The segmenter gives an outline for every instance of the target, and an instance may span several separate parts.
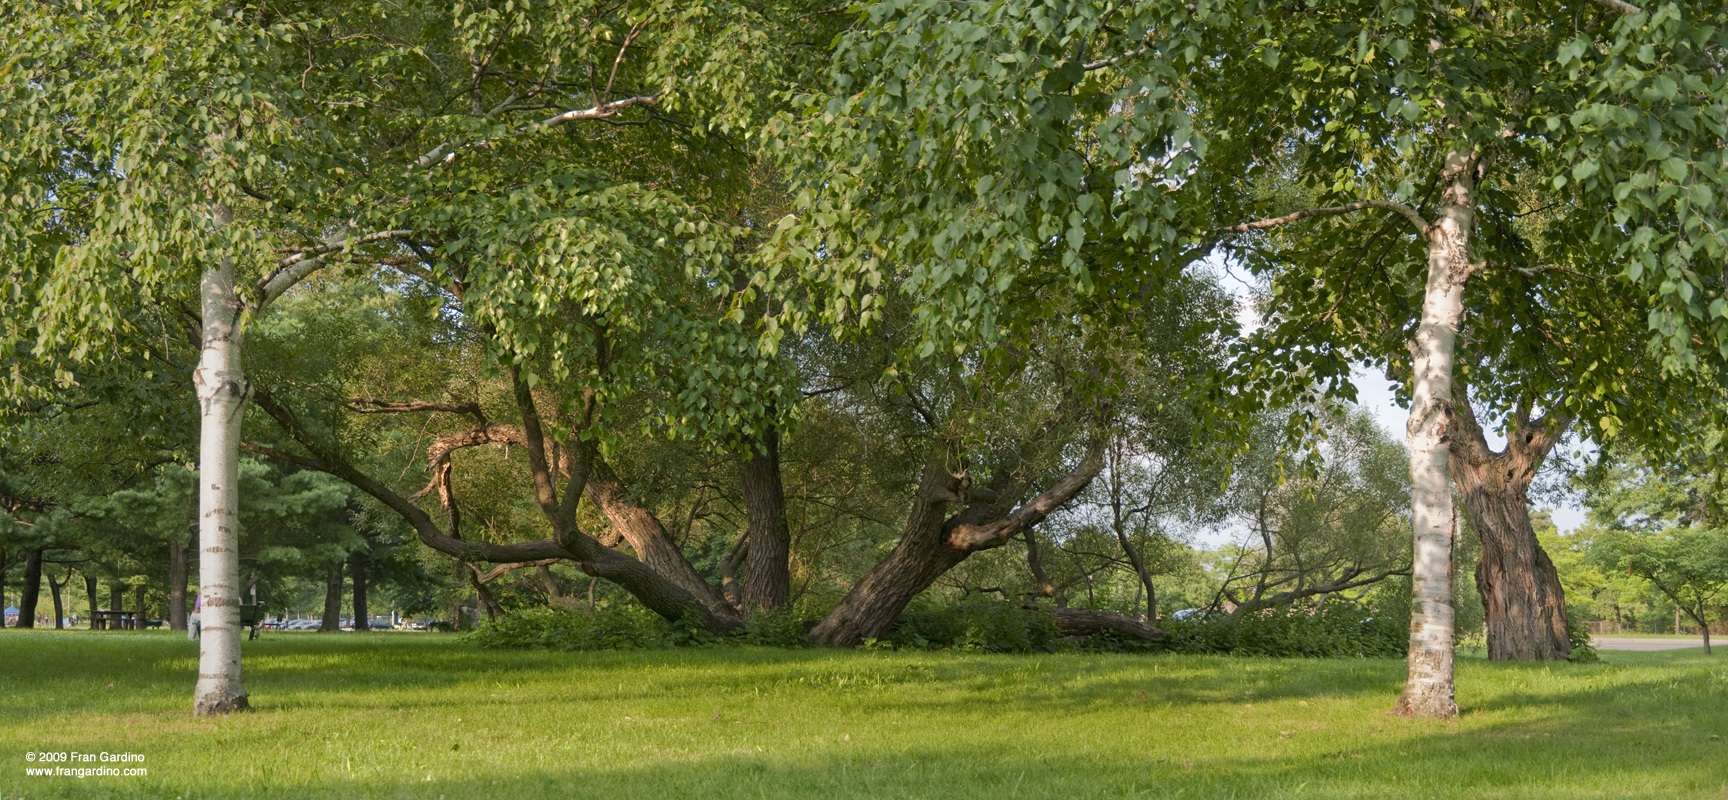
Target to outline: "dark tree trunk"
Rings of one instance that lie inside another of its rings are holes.
[[[42,577],[42,549],[34,549],[27,552],[22,592],[18,606],[19,612],[17,627],[34,628]]]
[[[1027,544],[1027,561],[1029,570],[1038,586],[1042,596],[1052,599],[1058,609],[1067,608],[1067,602],[1064,589],[1050,581],[1043,569],[1041,557],[1041,547],[1035,531],[1027,530],[1022,537]]]
[[[5,628],[5,622],[3,610],[9,606],[5,589],[6,581],[6,573],[9,567],[6,550],[0,548],[0,628]]]
[[[1012,511],[975,498],[946,467],[947,458],[940,446],[926,467],[901,539],[892,552],[872,569],[810,633],[813,643],[844,648],[882,635],[915,596],[972,553],[997,547],[1027,530],[1079,493],[1102,469],[1101,445],[1094,441],[1079,466],[1036,497]],[[964,502],[962,510],[948,517],[948,505]],[[988,495],[1000,497],[1007,481],[1003,481]]]
[[[135,603],[137,614],[137,621],[138,629],[142,630],[144,626],[146,589],[145,585],[141,584],[134,589]]]
[[[124,588],[110,580],[110,610],[118,611],[123,610],[125,606],[124,599]]]
[[[57,582],[51,572],[47,574],[54,614],[54,629],[64,629],[64,608],[62,594],[62,590],[70,579],[70,575],[66,575],[66,580]]]
[[[367,569],[369,562],[368,550],[360,549],[351,554],[350,561],[352,581],[352,604],[355,632],[369,631]]]
[[[1564,596],[1555,566],[1538,541],[1531,525],[1526,492],[1540,465],[1570,424],[1570,419],[1553,415],[1532,421],[1528,403],[1520,404],[1504,450],[1497,453],[1489,448],[1461,380],[1457,384],[1455,433],[1450,440],[1452,472],[1470,519],[1480,538],[1481,554],[1474,577],[1485,607],[1487,648],[1490,660],[1564,660],[1571,651]]]
[[[94,627],[95,612],[99,609],[97,579],[89,575],[84,575],[83,578],[85,586],[87,597],[88,610],[91,618],[91,627]]]
[[[190,571],[187,545],[172,537],[169,541],[169,584],[168,588],[169,600],[169,622],[171,630],[187,630],[187,585]]]
[[[327,587],[325,602],[319,632],[340,632],[340,608],[342,599],[343,579],[343,571],[340,564],[332,567],[328,570],[326,578]]]
[[[742,468],[742,487],[748,523],[746,538],[749,543],[745,558],[745,573],[742,591],[743,606],[748,610],[771,610],[787,603],[790,595],[790,534],[786,515],[779,451],[779,432],[770,426],[762,435],[760,441]]]

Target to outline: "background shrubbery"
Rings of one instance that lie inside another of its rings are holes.
[[[1408,618],[1387,616],[1347,603],[1329,603],[1316,608],[1291,607],[1274,608],[1233,619],[1223,614],[1197,615],[1190,619],[1164,619],[1158,623],[1168,636],[1156,646],[1164,652],[1229,654],[1257,656],[1332,658],[1401,658],[1408,652]]]
[[[1331,603],[1317,608],[1274,608],[1234,619],[1220,612],[1183,619],[1166,618],[1158,623],[1168,636],[1154,643],[1107,633],[1077,641],[1063,637],[1050,610],[1009,603],[985,602],[909,610],[879,639],[865,642],[871,648],[926,650],[946,649],[1006,653],[1054,652],[1062,649],[1225,654],[1252,656],[1338,658],[1398,658],[1406,653],[1408,637],[1403,618],[1376,614],[1349,603]],[[467,638],[485,647],[542,648],[570,651],[659,648],[724,643],[785,647],[807,647],[806,630],[815,616],[792,609],[752,616],[744,627],[722,640],[704,634],[696,626],[671,623],[637,606],[601,608],[592,614],[531,610],[509,614],[484,624]]]

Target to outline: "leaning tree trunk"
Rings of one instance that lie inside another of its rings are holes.
[[[239,453],[242,417],[250,389],[241,365],[241,305],[236,290],[233,260],[224,254],[201,278],[202,350],[193,376],[200,407],[199,512],[201,627],[199,663],[193,714],[200,716],[226,713],[249,708],[241,667],[241,631],[239,611],[238,517]],[[232,221],[232,211],[223,204],[212,208],[212,223],[219,231]]]
[[[1487,650],[1491,660],[1564,660],[1571,651],[1564,594],[1556,568],[1536,538],[1529,516],[1527,489],[1543,461],[1571,422],[1563,415],[1530,420],[1530,403],[1519,403],[1505,449],[1497,453],[1489,447],[1468,396],[1467,386],[1460,380],[1455,405],[1457,414],[1450,442],[1452,473],[1483,549],[1474,576],[1485,607]]]
[[[1448,431],[1453,413],[1451,384],[1458,326],[1463,314],[1462,293],[1468,273],[1474,202],[1473,179],[1478,160],[1470,153],[1455,150],[1447,154],[1442,176],[1441,214],[1427,228],[1428,273],[1418,332],[1410,345],[1413,371],[1413,397],[1407,432],[1411,476],[1414,537],[1412,615],[1406,686],[1395,707],[1397,714],[1414,717],[1449,718],[1457,716],[1454,679],[1452,579],[1452,527],[1454,511],[1449,475]]]
[[[355,632],[369,631],[367,569],[370,560],[367,551],[363,549],[354,551],[350,559],[352,586],[353,627]]]
[[[190,571],[186,544],[175,538],[169,538],[169,582],[168,591],[169,597],[168,610],[169,622],[171,630],[186,630],[188,621],[187,614],[187,583]]]
[[[41,585],[43,549],[38,548],[27,552],[22,591],[18,605],[19,613],[17,627],[26,628],[34,628]]]
[[[745,554],[745,573],[741,596],[744,607],[749,611],[774,609],[787,603],[790,595],[790,534],[785,512],[785,501],[780,466],[778,431],[771,427],[764,432],[742,470],[743,499],[746,507],[748,548]]]
[[[342,598],[343,572],[341,564],[329,568],[326,577],[326,594],[319,632],[340,632],[340,610]]]
[[[1024,533],[1082,491],[1103,468],[1102,444],[1094,439],[1081,463],[1048,489],[1010,512],[992,503],[969,498],[965,486],[946,469],[946,453],[939,449],[927,464],[901,539],[892,552],[865,575],[830,613],[809,632],[816,644],[837,647],[853,646],[866,639],[881,637],[914,597],[934,583],[936,579],[975,552],[1002,546],[1012,537]],[[947,516],[948,504],[957,501],[966,504],[957,514]]]

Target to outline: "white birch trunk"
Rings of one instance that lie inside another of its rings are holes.
[[[1453,499],[1450,483],[1447,435],[1452,416],[1452,377],[1458,328],[1463,314],[1462,291],[1469,269],[1469,238],[1473,225],[1473,160],[1467,152],[1448,153],[1443,175],[1445,190],[1441,212],[1426,232],[1429,268],[1420,325],[1411,347],[1414,383],[1412,408],[1407,427],[1414,525],[1413,588],[1407,684],[1396,706],[1397,713],[1410,717],[1451,718],[1459,714],[1455,700],[1453,639],[1454,619],[1451,582]]]
[[[233,260],[224,255],[214,267],[206,270],[201,278],[202,349],[194,377],[201,418],[199,493],[200,597],[202,601],[199,673],[195,691],[195,716],[220,714],[249,708],[242,675],[238,551],[238,466],[241,423],[249,391],[241,366],[241,306],[236,292]],[[212,210],[212,223],[219,229],[231,223],[232,209],[220,204]]]

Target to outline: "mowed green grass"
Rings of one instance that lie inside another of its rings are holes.
[[[1502,665],[1469,658],[1458,666],[1462,718],[1449,723],[1408,721],[1387,715],[1401,685],[1403,664],[1393,660],[1332,661],[1125,655],[1004,656],[968,653],[791,651],[725,647],[671,651],[580,653],[487,651],[434,634],[275,634],[245,645],[247,680],[256,712],[204,720],[189,715],[195,647],[172,633],[0,632],[0,797],[311,798],[959,798],[1728,798],[1728,658],[1687,651],[1606,654],[1599,665]],[[149,777],[26,778],[27,751],[132,752],[145,754]]]

